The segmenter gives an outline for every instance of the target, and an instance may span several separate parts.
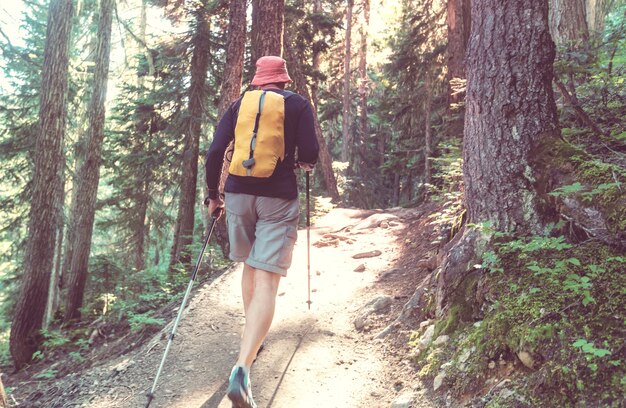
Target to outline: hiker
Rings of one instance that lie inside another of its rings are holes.
[[[210,215],[224,206],[230,244],[230,260],[244,262],[242,281],[242,293],[245,318],[245,325],[238,359],[231,372],[227,394],[235,407],[256,407],[252,395],[249,375],[251,366],[272,322],[279,282],[291,265],[292,254],[297,235],[299,207],[295,170],[297,166],[309,172],[317,160],[319,147],[316,138],[311,104],[303,96],[284,90],[285,86],[292,81],[288,73],[285,60],[276,56],[265,56],[257,59],[255,75],[251,83],[256,89],[245,93],[233,103],[221,118],[206,156],[205,172],[208,189],[207,206]],[[228,145],[234,139],[235,144],[229,174],[224,186],[225,203],[218,189],[224,154]]]

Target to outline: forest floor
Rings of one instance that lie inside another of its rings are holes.
[[[383,338],[377,338],[378,334],[396,320],[418,285],[430,271],[416,266],[433,255],[436,230],[427,218],[434,208],[423,207],[413,209],[367,210],[334,209],[318,220],[311,229],[311,309],[307,310],[307,249],[306,230],[300,230],[292,266],[287,277],[281,281],[273,325],[251,373],[254,396],[259,407],[435,407],[441,404],[426,385],[418,380],[408,344],[412,329],[419,325],[419,321],[404,321]],[[239,340],[244,322],[240,294],[240,263],[215,279],[196,288],[182,319],[162,373],[151,407],[230,407],[225,391],[230,370],[237,357]],[[59,360],[56,364],[65,374],[57,378],[33,380],[32,369],[28,378],[22,373],[5,379],[14,405],[33,407],[143,407],[171,330],[176,307],[171,307],[161,312],[169,322],[160,332],[139,342],[133,340],[130,333],[105,335],[101,344],[81,370],[73,369],[69,359]],[[51,368],[40,366],[40,371]]]

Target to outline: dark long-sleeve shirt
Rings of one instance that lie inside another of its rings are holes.
[[[266,179],[238,176],[230,174],[227,179],[224,188],[225,192],[236,193],[244,193],[253,195],[291,199],[297,198],[297,185],[294,167],[297,162],[316,164],[319,148],[315,133],[312,107],[308,100],[297,94],[279,89],[272,89],[268,91],[279,93],[285,97],[285,117],[284,121],[285,153],[284,160],[278,164],[272,175]],[[225,151],[229,143],[233,140],[241,99],[240,98],[229,107],[221,119],[215,132],[213,141],[206,154],[205,167],[206,182],[212,199],[216,196]]]

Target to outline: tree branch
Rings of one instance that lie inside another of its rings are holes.
[[[568,104],[573,108],[575,113],[582,122],[594,132],[596,137],[597,141],[599,141],[598,137],[606,134],[597,126],[589,116],[582,108],[578,102],[569,92],[564,84],[560,80],[556,74],[554,76],[554,82]]]
[[[115,8],[116,21],[117,20],[138,44],[146,49],[145,55],[148,63],[150,76],[154,74],[154,62],[153,57],[152,50],[143,39],[139,38],[131,29],[126,22],[120,19],[118,12],[117,5]]]
[[[41,67],[41,65],[29,58],[26,53],[21,51],[14,46],[11,42],[10,39],[2,29],[1,27],[0,30],[0,34],[6,40],[7,44],[11,50],[12,51],[22,59],[25,61],[38,67]]]

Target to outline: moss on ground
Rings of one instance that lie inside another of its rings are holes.
[[[626,375],[624,338],[626,279],[626,256],[600,243],[591,241],[574,247],[557,238],[534,237],[500,244],[496,251],[503,272],[486,272],[484,287],[489,288],[487,295],[491,302],[483,304],[484,317],[480,324],[458,324],[464,321],[468,307],[457,302],[450,309],[448,315],[437,324],[438,332],[452,334],[455,346],[434,352],[432,345],[418,364],[422,364],[422,375],[435,376],[445,360],[454,362],[448,369],[447,385],[455,396],[480,394],[481,407],[511,406],[510,398],[516,398],[516,406],[552,406],[567,407],[590,406],[619,406],[626,391]],[[516,391],[509,395],[491,391],[494,384],[505,378],[511,379],[505,388]],[[525,368],[516,356],[523,351],[532,356],[532,368]],[[476,349],[462,363],[460,357],[472,347]],[[488,368],[489,362],[498,362],[496,369]],[[510,371],[498,369],[507,365],[511,367]],[[489,386],[484,382],[491,377]]]

